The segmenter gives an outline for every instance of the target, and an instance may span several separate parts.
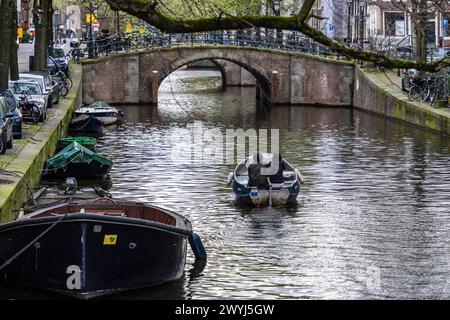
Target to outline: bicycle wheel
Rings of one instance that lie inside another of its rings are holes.
[[[427,100],[430,96],[431,90],[430,92],[430,88],[423,88],[421,100],[422,102],[427,101]]]
[[[66,97],[69,91],[67,87],[64,85],[63,84],[60,88],[60,96],[62,97]]]
[[[431,93],[430,98],[431,106],[435,107],[436,103],[436,102],[438,99],[439,94],[439,90],[435,90]]]
[[[418,101],[422,99],[423,95],[423,93],[424,89],[416,85],[412,85],[409,90],[408,95],[410,99],[414,101]]]
[[[73,84],[72,79],[70,77],[66,76],[64,78],[65,84],[68,90],[70,90],[72,88]]]

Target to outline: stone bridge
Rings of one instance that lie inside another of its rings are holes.
[[[209,45],[210,46],[183,46],[168,48],[159,48],[143,51],[121,54],[83,61],[83,100],[86,104],[96,100],[102,100],[109,103],[140,103],[144,104],[157,103],[159,86],[168,75],[181,67],[198,61],[207,60],[213,61],[221,70],[224,85],[230,82],[227,78],[234,74],[237,66],[245,70],[255,78],[257,100],[274,104],[315,104],[340,106],[352,104],[354,73],[354,67],[351,62],[322,58],[314,55],[248,47]]]

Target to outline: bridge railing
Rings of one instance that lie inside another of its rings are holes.
[[[237,46],[270,49],[292,52],[299,52],[339,59],[343,57],[332,50],[305,37],[301,38],[297,37],[293,38],[286,37],[281,39],[273,37],[249,36],[242,34],[236,34],[224,36],[216,33],[189,34],[165,35],[144,35],[137,33],[123,33],[87,41],[83,41],[79,47],[72,49],[69,53],[70,58],[76,61],[84,57],[94,58],[133,51],[137,51],[154,48],[167,48],[181,46],[210,45]]]

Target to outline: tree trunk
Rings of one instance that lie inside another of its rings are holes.
[[[14,43],[12,43],[12,38],[11,33],[16,31],[17,25],[13,29],[12,26],[11,20],[13,20],[17,13],[17,8],[16,4],[14,0],[1,0],[0,5],[0,71],[0,90],[8,89],[8,83],[10,71],[10,49],[12,45],[16,50],[16,39],[14,39]]]
[[[421,61],[426,61],[427,57],[427,40],[426,36],[427,14],[427,0],[417,0],[412,2],[412,12],[413,16],[412,20],[413,38],[413,49],[416,60]]]
[[[35,22],[36,31],[35,52],[34,60],[32,68],[35,71],[39,71],[47,69],[47,64],[48,48],[51,39],[49,39],[48,34],[48,29],[51,24],[51,18],[49,19],[49,10],[51,12],[52,0],[34,0],[33,19]],[[40,9],[41,13],[39,14],[36,9]]]
[[[18,21],[17,16],[17,12],[15,12],[12,16],[10,27],[11,28],[10,37],[9,59],[11,60],[9,61],[10,67],[10,76],[11,80],[18,80],[19,78],[18,55],[17,34]],[[18,0],[12,0],[14,7],[17,8],[17,5],[16,1]]]

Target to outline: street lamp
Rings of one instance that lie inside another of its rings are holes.
[[[361,0],[359,3],[359,7],[360,23],[360,29],[359,27],[360,35],[359,34],[360,41],[360,45],[362,51],[364,48],[364,40],[365,36],[364,31],[365,10],[366,3],[365,0]]]
[[[347,45],[350,46],[350,44],[352,41],[351,20],[352,10],[353,0],[347,0],[348,12],[347,29]]]
[[[280,16],[281,14],[280,10],[281,8],[280,4],[280,0],[274,0],[273,7],[275,16]],[[281,39],[281,43],[282,41],[282,30],[281,32],[278,28],[276,31],[276,39],[277,41]]]
[[[93,43],[93,19],[95,11],[98,9],[98,6],[94,6],[94,5],[91,1],[87,0],[82,0],[82,4],[83,3],[88,5],[89,17],[89,25],[88,54],[90,59],[94,58],[95,57],[95,53]]]

